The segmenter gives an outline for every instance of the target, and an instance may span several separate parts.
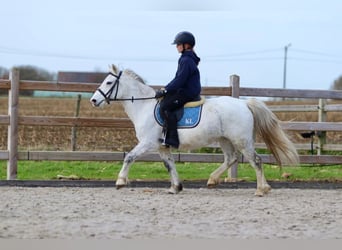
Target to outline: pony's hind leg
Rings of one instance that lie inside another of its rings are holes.
[[[180,181],[179,180],[178,173],[175,166],[175,162],[173,157],[169,148],[160,148],[159,153],[162,160],[164,164],[170,175],[171,181],[171,186],[168,191],[168,193],[172,194],[176,194],[182,191],[183,187]]]
[[[257,189],[255,193],[256,196],[263,196],[263,195],[268,193],[271,189],[270,185],[268,184],[266,179],[264,175],[264,170],[263,170],[261,157],[255,152],[254,152],[251,154],[249,154],[245,152],[244,156],[248,159],[251,165],[255,170],[256,171],[257,185]]]
[[[211,173],[207,183],[207,186],[210,188],[216,187],[219,184],[220,180],[220,176],[235,163],[238,159],[238,153],[235,148],[229,140],[225,139],[221,139],[220,142],[219,142],[224,155],[224,162],[215,171]]]
[[[263,194],[267,194],[271,189],[271,186],[268,184],[264,174],[264,169],[263,169],[261,157],[256,153],[255,152],[254,157],[257,167],[256,168],[256,173],[258,178],[261,183],[257,188],[256,195],[259,196],[263,196]],[[258,194],[260,193],[261,195]]]

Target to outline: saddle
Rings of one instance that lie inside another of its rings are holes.
[[[205,99],[203,96],[199,96],[197,100],[186,103],[183,107],[175,111],[176,113],[177,121],[177,127],[180,128],[192,128],[196,127],[199,123],[201,118],[202,107],[205,101]],[[160,113],[160,103],[158,102],[155,107],[154,112],[154,116],[156,121],[159,125],[163,127],[164,123],[164,119]]]

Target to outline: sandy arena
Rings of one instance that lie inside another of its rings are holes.
[[[168,195],[165,188],[126,188],[119,190],[112,188],[92,188],[62,187],[58,188],[44,187],[31,188],[23,187],[0,187],[0,238],[5,239],[200,239],[342,239],[342,190],[274,189],[266,197],[254,197],[254,189],[227,189],[185,188],[179,195]]]

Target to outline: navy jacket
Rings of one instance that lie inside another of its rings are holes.
[[[190,100],[194,99],[194,98],[198,97],[201,91],[200,74],[199,70],[197,66],[200,60],[196,53],[192,51],[184,51],[178,61],[178,68],[174,78],[171,82],[167,84],[165,88],[168,93],[172,94],[177,92],[182,94],[186,98]]]

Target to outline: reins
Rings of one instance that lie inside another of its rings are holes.
[[[120,71],[118,75],[112,74],[114,73],[109,72],[109,74],[114,76],[116,79],[111,88],[105,94],[99,87],[97,90],[105,99],[105,100],[109,105],[111,101],[131,101],[132,103],[137,100],[146,100],[155,99],[155,97],[142,97],[136,98],[133,96],[130,98],[117,98],[118,90],[119,88],[120,78],[122,74],[122,71]],[[114,98],[110,98],[113,93],[114,89],[117,86],[115,93]]]

